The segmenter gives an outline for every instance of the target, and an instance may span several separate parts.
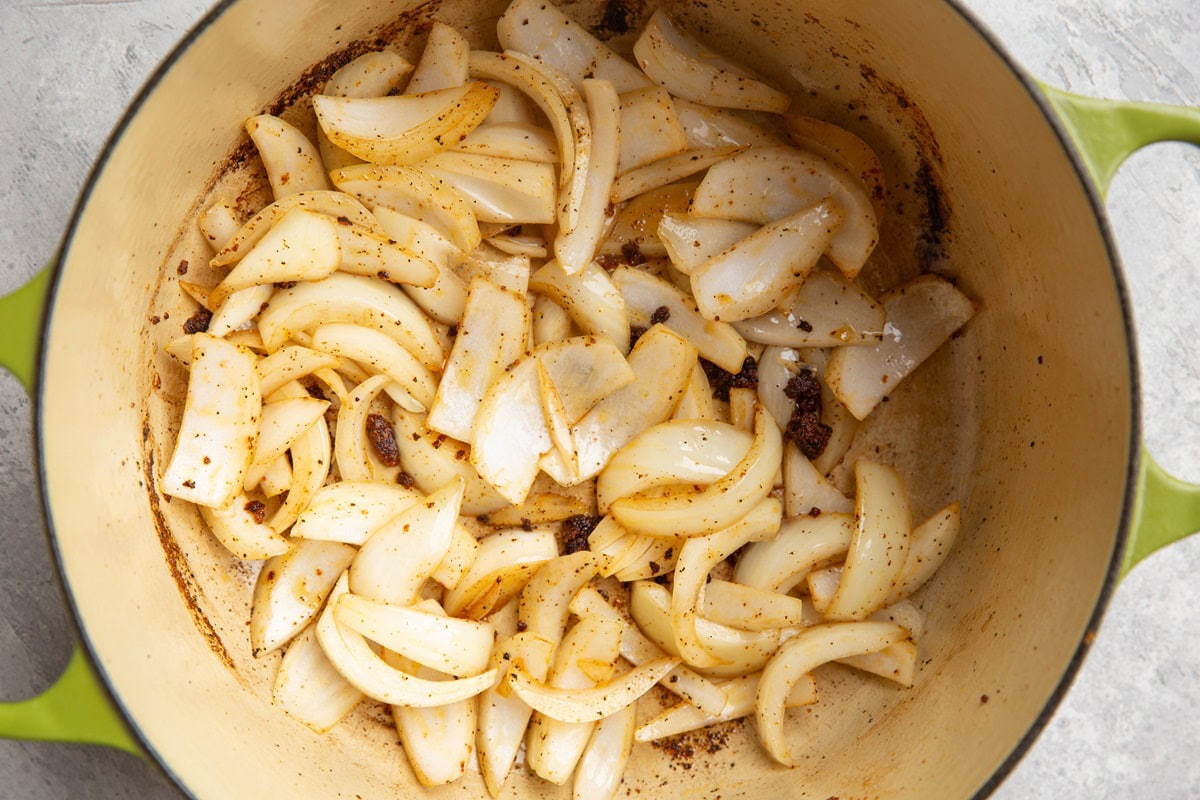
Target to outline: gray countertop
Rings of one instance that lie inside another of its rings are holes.
[[[0,294],[18,287],[53,255],[88,169],[123,110],[152,69],[211,4],[206,0],[0,0],[0,73],[8,75],[8,110],[0,116]],[[1151,797],[1160,800],[1200,799],[1200,634],[1194,609],[1200,605],[1200,537],[1192,537],[1142,563],[1119,587],[1089,657],[1068,696],[1034,747],[995,795],[1002,800]],[[1200,482],[1200,282],[1200,152],[1182,145],[1160,145],[1136,155],[1120,172],[1110,192],[1109,211],[1128,274],[1139,329],[1147,444],[1167,469],[1184,478]],[[1089,94],[1200,106],[1200,2],[1188,0],[963,0],[1031,73],[1054,85]],[[4,508],[4,544],[0,562],[0,699],[17,700],[43,689],[65,666],[74,634],[56,583],[43,531],[31,467],[30,404],[14,379],[0,374],[0,508]],[[95,797],[164,800],[181,796],[155,768],[125,754],[84,746],[0,741],[0,797],[37,799]]]

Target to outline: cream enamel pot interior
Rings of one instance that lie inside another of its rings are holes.
[[[823,676],[818,712],[791,724],[810,752],[793,771],[774,766],[757,750],[752,723],[735,729],[725,748],[684,768],[653,747],[636,748],[625,787],[644,796],[953,798],[987,793],[1028,744],[1075,672],[1117,576],[1138,548],[1126,544],[1139,499],[1174,509],[1146,538],[1155,542],[1196,521],[1194,497],[1141,458],[1133,335],[1118,264],[1088,170],[1104,185],[1118,155],[1143,142],[1131,124],[1130,141],[1098,142],[1085,168],[1043,96],[966,16],[949,3],[921,0],[899,9],[860,1],[670,3],[682,25],[787,84],[801,109],[859,132],[885,161],[892,211],[866,281],[876,289],[926,268],[949,275],[981,305],[979,315],[872,418],[854,447],[896,464],[910,486],[917,518],[955,497],[964,502],[964,534],[948,563],[919,598],[929,617],[917,683],[908,691],[842,672]],[[317,736],[271,706],[274,659],[253,660],[245,632],[253,570],[235,569],[192,512],[155,491],[178,421],[186,377],[160,350],[191,311],[175,280],[182,259],[201,277],[207,258],[193,219],[212,194],[261,201],[262,180],[240,126],[263,108],[299,120],[310,88],[364,47],[392,42],[409,55],[420,51],[425,22],[434,17],[465,29],[480,46],[495,47],[489,30],[504,1],[426,3],[245,0],[223,4],[188,38],[131,112],[98,166],[74,220],[50,291],[37,393],[40,454],[45,498],[61,572],[92,659],[140,743],[188,793],[201,798],[486,796],[478,778],[433,793],[417,788],[381,709],[366,704],[326,736]],[[641,4],[572,4],[571,15],[614,31],[648,12]],[[507,796],[564,796],[557,787],[514,774]],[[1108,110],[1052,93],[1067,116],[1080,122]],[[79,737],[133,746],[117,726]],[[1197,126],[1187,122],[1171,135],[1196,140]],[[68,680],[86,682],[77,659]]]

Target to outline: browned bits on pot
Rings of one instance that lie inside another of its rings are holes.
[[[366,422],[366,429],[368,437],[380,461],[384,466],[391,467],[400,466],[400,456],[394,430],[386,418],[379,414],[368,414]]]
[[[600,522],[601,517],[592,515],[580,514],[566,518],[562,523],[562,540],[565,553],[568,554],[589,549],[588,538],[590,534]]]
[[[634,325],[630,327],[630,350],[634,347],[639,339],[645,334],[648,328]]]
[[[398,474],[396,479],[398,484],[406,488],[412,488],[415,484],[415,480],[412,475],[407,472],[402,470]]]
[[[670,309],[665,306],[658,306],[652,314],[650,318],[651,325],[658,324],[662,324],[668,321],[671,315]]]
[[[183,276],[187,274],[189,269],[189,264],[188,260],[184,259],[179,262],[176,271],[179,276]]]
[[[639,244],[635,241],[628,241],[621,245],[621,251],[626,263],[632,266],[638,266],[645,263],[647,259],[640,249]]]
[[[257,500],[249,500],[244,507],[245,511],[252,516],[256,523],[261,524],[264,522],[266,509],[265,504]]]
[[[212,318],[212,312],[206,309],[201,308],[184,322],[183,327],[185,334],[193,334],[207,331]]]
[[[804,455],[811,460],[817,458],[824,452],[832,433],[832,428],[820,421],[822,407],[820,382],[813,370],[802,370],[791,378],[784,390],[784,394],[795,402],[793,413],[784,433],[785,437],[796,444]]]

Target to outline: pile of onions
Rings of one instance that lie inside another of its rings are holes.
[[[627,61],[549,3],[515,0],[496,25],[503,52],[473,51],[460,32],[436,22],[416,67],[391,51],[371,52],[342,67],[313,101],[317,141],[278,117],[254,116],[246,125],[264,163],[275,201],[243,221],[231,203],[215,202],[198,221],[213,249],[213,284],[179,283],[211,319],[166,348],[190,374],[174,453],[159,482],[163,493],[195,504],[213,535],[238,558],[261,563],[248,632],[255,656],[280,659],[273,702],[315,731],[329,730],[366,698],[389,706],[415,776],[426,785],[450,783],[475,768],[496,796],[524,747],[524,767],[555,784],[573,780],[575,798],[612,798],[635,744],[754,714],[765,752],[789,765],[786,709],[817,700],[812,669],[831,660],[910,686],[924,617],[909,599],[949,554],[960,525],[957,503],[914,526],[902,477],[887,464],[857,460],[850,496],[828,479],[848,451],[858,422],[972,316],[974,305],[946,280],[927,275],[873,298],[855,280],[877,244],[883,169],[868,146],[848,131],[792,113],[787,93],[689,36],[660,11],[651,16]],[[808,427],[821,433],[819,447],[794,435],[798,385],[808,387]],[[658,684],[676,697],[675,705],[638,714],[638,700]]]

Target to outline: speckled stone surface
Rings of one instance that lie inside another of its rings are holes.
[[[165,54],[206,11],[209,0],[0,0],[0,73],[6,75],[5,109],[0,122],[0,293],[17,288],[53,255],[90,166],[131,97]],[[1194,537],[1143,562],[1119,587],[1085,666],[1046,730],[994,796],[1003,800],[1146,798],[1181,800],[1200,798],[1200,670],[1200,537]],[[1200,151],[1180,145],[1160,145],[1138,154],[1121,170],[1110,192],[1109,211],[1128,275],[1139,331],[1147,443],[1165,467],[1184,478],[1200,482],[1200,172]],[[1017,62],[1042,80],[1077,92],[1200,106],[1200,3],[1194,0],[964,0],[964,6],[1002,41]],[[30,404],[15,380],[0,374],[0,507],[3,511],[3,546],[0,550],[0,699],[19,700],[47,686],[67,661],[74,634],[57,582],[43,530],[31,467]],[[0,742],[0,798],[91,798],[176,800],[182,796],[154,767],[125,754],[75,745]]]

